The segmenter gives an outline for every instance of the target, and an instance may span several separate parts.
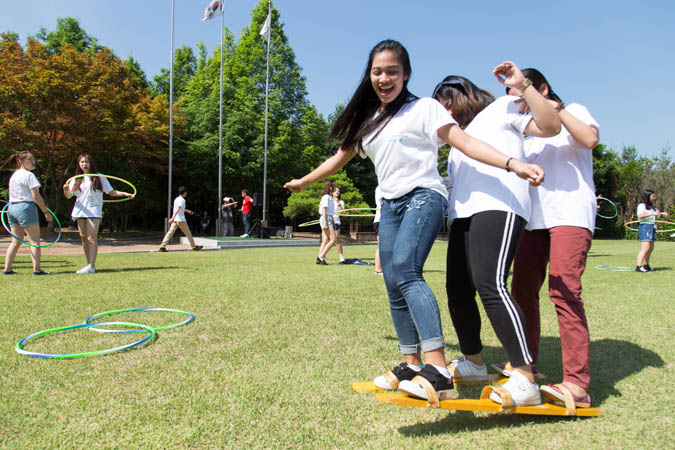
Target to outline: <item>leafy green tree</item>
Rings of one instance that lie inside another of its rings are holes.
[[[194,76],[196,69],[196,60],[192,48],[188,46],[184,46],[175,50],[174,55],[173,72],[173,78],[174,98],[181,96],[184,92],[191,77]],[[152,89],[155,94],[163,94],[169,99],[170,81],[170,69],[162,68],[159,75],[156,75],[153,79],[153,84]]]
[[[81,27],[77,19],[70,17],[58,18],[56,30],[52,31],[47,31],[44,27],[40,29],[35,38],[45,44],[46,52],[50,54],[59,54],[67,43],[77,52],[95,52],[103,50],[103,47],[99,46],[96,38],[89,35]]]

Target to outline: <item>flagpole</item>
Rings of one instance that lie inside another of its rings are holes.
[[[168,178],[168,194],[167,217],[165,224],[165,232],[168,232],[168,222],[171,217],[172,201],[172,161],[173,139],[173,71],[174,49],[174,18],[175,0],[172,0],[171,13],[171,47],[170,70],[170,84],[169,88],[170,106],[169,142],[169,155]]]
[[[220,206],[222,199],[222,129],[223,107],[223,39],[224,17],[224,11],[221,15],[220,38],[220,82],[219,105],[219,145],[218,168],[218,200],[216,204],[218,208],[218,218],[216,230],[217,237],[222,235],[222,209]]]
[[[268,227],[267,193],[267,160],[268,138],[268,108],[269,86],[269,59],[270,47],[271,25],[271,0],[268,0],[268,18],[270,19],[269,28],[267,31],[267,41],[266,64],[265,104],[265,114],[264,137],[264,169],[263,192],[263,216],[262,223],[263,227]]]

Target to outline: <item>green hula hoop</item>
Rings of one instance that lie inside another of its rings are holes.
[[[17,343],[15,350],[22,355],[34,357],[57,359],[69,359],[83,357],[100,355],[117,352],[129,349],[140,345],[155,337],[156,333],[155,329],[146,325],[124,322],[109,322],[105,323],[81,324],[50,329],[41,331],[30,335],[24,338]],[[30,340],[48,334],[67,330],[83,328],[90,328],[97,325],[114,325],[137,328],[141,328],[150,333],[147,337],[133,343],[109,349],[98,350],[89,352],[75,353],[55,354],[32,352],[23,349],[21,345]]]
[[[659,224],[659,223],[664,224],[671,225],[674,227],[669,229],[661,230],[656,230],[657,233],[662,233],[671,232],[675,231],[675,222],[665,221],[660,220],[656,220],[652,223]],[[638,228],[630,227],[629,225],[637,223],[639,224],[640,223],[639,219],[634,221],[626,222],[623,226],[630,231],[638,232]],[[651,223],[653,222],[648,222]]]
[[[0,213],[0,220],[3,226],[10,236],[20,242],[30,247],[39,248],[44,248],[49,247],[55,244],[59,241],[62,234],[62,228],[61,224],[56,215],[52,210],[48,208],[48,212],[52,215],[58,225],[59,229],[58,235],[54,241],[48,244],[44,245],[35,245],[25,241],[21,239],[13,234],[5,221],[5,215],[9,213],[6,211],[10,203],[6,203],[2,210]]]
[[[315,219],[298,225],[298,227],[304,227],[316,225],[320,223],[320,221],[319,219]]]
[[[603,200],[609,203],[614,209],[614,214],[611,216],[606,216],[601,214],[597,212],[596,213],[597,216],[606,219],[611,219],[609,220],[616,218],[618,215],[618,209],[616,205],[610,200],[604,197],[600,197],[596,200]]]
[[[188,324],[194,320],[194,315],[188,312],[176,309],[158,308],[132,308],[128,309],[123,309],[103,312],[101,313],[95,314],[85,319],[84,324],[90,324],[92,320],[102,316],[117,314],[128,312],[147,311],[152,311],[173,312],[183,314],[189,317],[188,319],[182,322],[172,324],[154,328],[155,331],[161,331],[177,327]],[[99,328],[93,326],[89,329],[99,332],[108,333],[132,333],[146,331],[142,328],[131,330],[115,330]]]
[[[103,203],[117,203],[127,201],[136,197],[137,191],[136,187],[128,181],[118,177],[108,175],[98,174],[79,174],[81,175],[76,175],[67,179],[65,183],[69,185],[72,180],[89,176],[90,177],[103,177],[109,179],[117,180],[122,182],[126,184],[132,188],[133,192],[132,196],[114,200],[104,200]]]
[[[599,265],[594,267],[595,269],[608,271],[623,272],[631,272],[635,269],[633,269],[629,267],[625,267],[609,265]]]

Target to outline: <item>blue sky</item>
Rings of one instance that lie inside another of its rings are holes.
[[[318,0],[277,0],[272,3],[280,12],[285,32],[306,78],[310,100],[325,117],[331,113],[337,103],[348,100],[363,72],[369,50],[382,39],[391,38],[401,41],[411,54],[413,73],[409,88],[418,96],[429,96],[436,82],[448,74],[463,75],[497,95],[504,91],[491,74],[492,68],[503,60],[513,60],[522,67],[536,67],[546,75],[555,91],[568,103],[579,102],[587,106],[601,126],[601,142],[618,151],[625,145],[634,145],[642,156],[655,156],[667,145],[675,145],[675,95],[673,89],[675,30],[675,3],[671,0],[650,0],[641,2],[595,0],[585,1],[507,3],[494,1],[458,2],[443,0],[370,2],[361,0],[324,1]],[[43,0],[36,2],[0,0],[0,31],[10,30],[19,33],[22,43],[42,27],[53,30],[59,17],[75,16],[87,32],[124,59],[131,55],[138,60],[150,79],[169,64],[171,0]],[[175,0],[175,46],[205,44],[210,54],[218,44],[220,19],[200,22],[208,0]],[[237,37],[250,22],[250,12],[258,2],[254,0],[230,0],[225,2],[225,24]]]

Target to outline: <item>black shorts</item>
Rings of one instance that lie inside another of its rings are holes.
[[[334,223],[333,226],[334,226],[334,230],[337,232],[341,231],[340,230],[340,225],[342,224],[338,223]]]

